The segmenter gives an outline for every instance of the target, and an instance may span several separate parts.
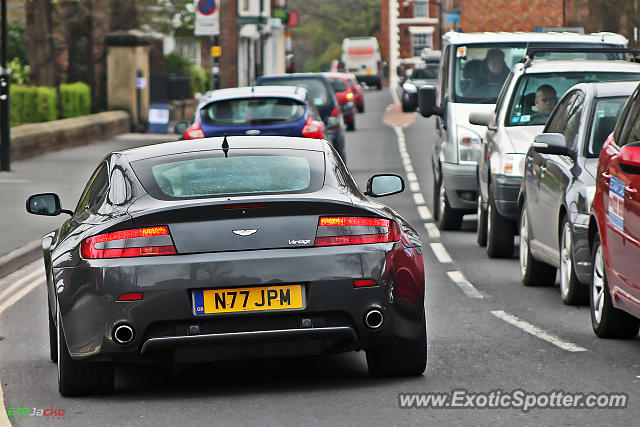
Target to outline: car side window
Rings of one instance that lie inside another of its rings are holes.
[[[578,91],[575,96],[575,101],[568,111],[565,129],[561,132],[565,137],[566,147],[571,150],[576,151],[576,147],[578,140],[578,136],[580,128],[580,124],[584,103],[585,96],[583,92]]]
[[[627,125],[629,123],[630,111],[636,103],[640,94],[640,92],[637,87],[632,96],[630,96],[623,109],[616,124],[614,131],[614,141],[618,146],[622,140],[622,136]]]
[[[513,78],[513,72],[510,72],[504,84],[503,85],[496,102],[495,112],[497,115],[500,111],[505,98],[506,93],[510,85]]]
[[[565,129],[569,112],[570,109],[577,96],[575,92],[564,98],[556,108],[553,115],[549,118],[548,123],[544,131],[548,133],[563,133]]]
[[[308,104],[311,114],[312,118],[315,120],[322,121],[321,118],[320,114],[317,109],[312,100],[309,94],[308,94],[306,98],[307,106]]]
[[[636,98],[633,103],[626,119],[621,135],[620,140],[616,142],[621,147],[627,144],[635,142],[640,141],[640,103],[638,98]]]
[[[448,86],[449,76],[449,70],[450,54],[451,48],[448,46],[444,54],[445,55],[442,62],[442,67],[440,71],[440,77],[441,81],[439,86],[440,90],[439,97],[439,105],[443,107],[444,101],[446,98],[447,91],[449,90]]]
[[[80,198],[75,210],[75,214],[81,212],[96,205],[96,204],[108,190],[109,184],[107,162],[103,162],[95,171],[89,180]]]

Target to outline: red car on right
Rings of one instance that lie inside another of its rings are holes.
[[[637,336],[640,323],[640,85],[630,97],[620,115],[613,133],[609,136],[600,153],[596,179],[596,187],[591,208],[591,217],[589,225],[590,246],[592,257],[592,279],[590,297],[591,317],[593,329],[598,337],[607,338],[631,338]]]

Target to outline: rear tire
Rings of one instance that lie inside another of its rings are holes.
[[[487,213],[487,241],[486,250],[490,258],[507,258],[513,256],[514,238],[515,234],[514,225],[509,221],[498,213],[495,203],[492,190],[489,188],[489,203]]]
[[[114,385],[114,369],[113,364],[102,362],[89,362],[77,361],[72,358],[69,353],[62,325],[59,306],[57,312],[57,337],[58,379],[59,391],[62,396],[78,396],[82,395],[107,393],[113,391]]]
[[[347,131],[354,131],[356,127],[355,126],[355,116],[354,119],[351,121],[346,123],[346,127]]]
[[[555,284],[556,268],[535,259],[532,255],[530,249],[530,239],[527,215],[525,205],[523,205],[520,216],[520,245],[519,252],[521,280],[524,286],[545,286]]]
[[[421,329],[419,336],[414,340],[404,340],[385,345],[372,348],[366,351],[367,364],[370,375],[376,377],[401,376],[419,376],[423,374],[426,368],[427,362],[427,343],[426,320],[423,314]]]
[[[482,198],[479,194],[477,204],[477,243],[482,247],[486,247],[487,243],[487,210],[482,208]]]
[[[364,102],[361,106],[357,107],[359,113],[364,113],[365,111],[365,109]]]
[[[450,207],[443,180],[441,179],[434,181],[434,209],[436,217],[437,225],[441,230],[459,230],[462,223],[463,214],[459,211]]]
[[[630,339],[637,335],[640,324],[639,319],[613,306],[606,276],[603,249],[600,240],[599,235],[596,235],[592,246],[593,250],[592,263],[592,278],[590,290],[590,307],[592,327],[596,335],[601,338],[619,338]]]
[[[567,305],[585,305],[589,303],[589,288],[581,283],[578,279],[575,272],[575,265],[573,257],[573,251],[572,244],[573,238],[571,230],[571,225],[566,215],[562,222],[560,240],[560,258],[559,262],[560,268],[560,292],[563,303]]]

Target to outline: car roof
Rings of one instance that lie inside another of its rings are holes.
[[[586,92],[591,92],[596,97],[610,97],[627,96],[631,95],[638,86],[640,79],[639,80],[629,81],[604,82],[590,83],[581,83],[576,85],[571,89],[581,89]]]
[[[307,89],[299,86],[251,86],[249,87],[242,87],[222,89],[207,92],[200,100],[201,105],[214,101],[242,98],[265,97],[290,98],[301,102],[305,101],[307,94]]]
[[[576,43],[596,43],[620,45],[627,45],[628,41],[624,36],[615,33],[603,32],[587,34],[582,34],[567,32],[491,32],[461,33],[449,31],[442,37],[451,44],[490,43],[531,42],[541,43],[546,42],[555,43],[559,42]]]
[[[523,71],[527,74],[535,73],[558,72],[565,72],[600,71],[623,72],[636,72],[640,73],[640,64],[622,60],[587,60],[583,59],[567,60],[534,60],[527,65],[523,63],[514,64],[514,73],[522,73]]]
[[[221,150],[224,137],[214,137],[190,140],[182,140],[145,146],[124,150],[116,152],[125,156],[129,162],[145,159],[176,154],[193,153],[203,151],[217,151]],[[310,138],[275,136],[227,136],[227,141],[230,151],[236,149],[267,149],[271,150],[286,149],[291,149],[313,151],[325,151],[327,142],[323,140]]]

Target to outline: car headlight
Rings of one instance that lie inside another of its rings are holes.
[[[461,126],[457,126],[457,137],[460,162],[477,162],[482,152],[482,139],[479,134],[471,130]]]
[[[493,174],[501,174],[507,176],[513,176],[522,177],[524,174],[524,167],[526,158],[525,154],[514,153],[504,154],[502,158],[500,158],[500,153],[494,153],[491,158],[491,168]]]
[[[407,82],[403,84],[403,88],[405,92],[410,93],[417,93],[417,88],[414,84]]]

